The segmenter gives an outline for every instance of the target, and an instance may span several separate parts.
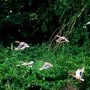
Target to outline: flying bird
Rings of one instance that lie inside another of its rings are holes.
[[[15,65],[17,66],[21,66],[21,65],[25,66],[32,67],[32,65],[34,62],[35,61],[31,61],[29,62],[22,62],[22,64],[20,65]]]
[[[84,67],[81,69],[76,69],[78,70],[74,73],[68,74],[71,75],[75,78],[80,81],[84,81],[84,78],[83,80],[82,75],[84,71]]]
[[[54,66],[50,63],[48,62],[45,62],[43,66],[38,70],[42,70],[47,69],[49,68]]]
[[[58,43],[65,42],[69,42],[69,41],[66,37],[62,36],[62,37],[58,35],[56,35],[55,38],[57,38],[56,41]]]
[[[19,44],[18,47],[15,48],[15,50],[24,50],[25,48],[29,48],[29,45],[27,43],[23,42],[16,41],[14,42]]]

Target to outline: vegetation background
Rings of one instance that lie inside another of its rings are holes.
[[[0,0],[0,90],[90,90],[90,38],[90,25],[86,25],[86,23],[90,21],[90,0]],[[58,46],[54,43],[49,46],[52,40],[50,38],[53,33],[52,39],[59,31],[61,35],[62,36],[66,36],[69,40],[71,42],[61,44],[57,47]],[[81,67],[85,67],[85,71],[83,77],[85,80],[84,82],[80,83],[75,79],[73,77],[69,76],[69,73],[75,71],[79,68],[83,68]],[[20,52],[12,50],[12,48],[16,47],[14,41],[17,41],[15,40],[24,41],[30,44],[30,48]],[[35,63],[33,67],[31,68],[22,66],[20,67],[16,67],[16,65],[21,61],[34,61]],[[47,61],[53,64],[54,67],[46,70],[40,71],[39,70],[39,69],[42,65],[43,61]],[[56,47],[58,48],[56,49],[52,47]]]

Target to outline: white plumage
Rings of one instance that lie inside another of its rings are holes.
[[[27,43],[23,42],[16,41],[16,43],[19,43],[18,47],[15,48],[15,50],[24,50],[25,48],[29,48],[29,45]]]
[[[73,73],[69,74],[71,75],[77,79],[81,81],[84,81],[84,78],[83,80],[82,75],[84,71],[84,67],[81,69],[77,69],[77,70],[74,75]]]
[[[86,23],[86,25],[90,24],[90,21]]]
[[[69,40],[65,37],[64,36],[60,37],[61,36],[57,35],[54,37],[59,39],[56,39],[57,44],[58,43],[63,42],[69,42]]]
[[[43,66],[38,70],[42,70],[47,69],[54,66],[50,63],[46,62],[45,62]]]
[[[17,66],[21,66],[21,65],[25,66],[32,67],[32,65],[34,62],[35,61],[31,61],[29,62],[22,62],[22,64],[20,65],[15,65]]]
[[[84,79],[82,77],[83,71],[84,73],[84,68],[80,69],[79,68],[76,72],[76,78],[82,80],[80,81],[84,81]]]

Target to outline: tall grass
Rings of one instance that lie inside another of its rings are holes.
[[[47,50],[49,49],[44,47],[46,47],[46,44],[44,43],[45,44],[32,46],[28,49],[23,50],[25,51],[15,51],[10,49],[12,48],[6,48],[2,46],[0,46],[1,50],[0,48],[0,90],[64,90],[71,87],[74,89],[78,90],[89,90],[90,88],[90,78],[89,80],[90,73],[89,75],[90,69],[90,58],[88,54],[87,56],[85,51],[84,53],[84,49],[79,47],[80,48],[73,46],[74,47],[67,45],[63,45],[63,47],[59,47],[57,51],[54,54],[51,50]],[[83,77],[85,80],[84,82],[80,83],[75,79],[71,76],[69,76],[69,73],[72,72],[76,71],[79,68],[83,68],[81,67],[85,67],[85,71]],[[20,63],[22,61],[34,61],[32,68],[26,66],[21,66],[17,67],[16,65]],[[43,64],[43,62],[50,62],[53,66],[53,67],[46,70],[44,70],[40,71],[39,69]]]

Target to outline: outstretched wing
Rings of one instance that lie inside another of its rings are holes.
[[[76,77],[79,78],[81,77],[81,74],[80,76],[81,72],[79,68],[76,72]]]
[[[83,74],[84,70],[84,67],[81,69],[80,70]]]
[[[82,75],[84,71],[84,66],[82,69],[78,69],[76,72],[76,77],[78,78],[82,78]]]
[[[84,66],[81,70],[80,68],[80,72],[81,78],[84,71]]]

